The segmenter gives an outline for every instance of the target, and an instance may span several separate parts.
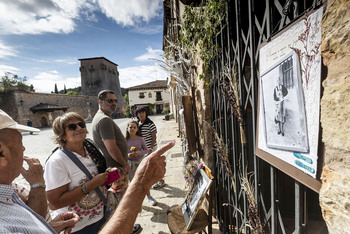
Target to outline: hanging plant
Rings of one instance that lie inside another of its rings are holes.
[[[216,36],[219,34],[222,27],[222,23],[226,17],[227,14],[226,9],[226,0],[207,0],[198,7],[186,6],[183,17],[183,24],[180,31],[180,38],[179,42],[180,46],[186,53],[190,53],[194,57],[198,55],[204,66],[205,71],[211,71],[211,63],[216,55],[218,50],[215,40]],[[200,74],[200,79],[203,78],[204,74]]]

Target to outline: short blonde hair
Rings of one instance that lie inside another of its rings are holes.
[[[54,135],[53,139],[55,143],[62,147],[64,147],[66,144],[65,140],[63,139],[65,135],[66,135],[65,130],[66,127],[68,122],[75,120],[85,123],[85,122],[82,116],[75,112],[69,112],[57,117],[54,121],[52,125],[53,130],[55,135]]]

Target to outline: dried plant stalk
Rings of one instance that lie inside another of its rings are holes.
[[[213,128],[213,142],[214,150],[216,150],[218,155],[225,170],[229,175],[229,177],[233,186],[234,192],[236,192],[236,188],[232,172],[230,163],[228,157],[228,150],[226,145],[223,140]]]
[[[298,39],[303,45],[303,51],[294,47],[289,47],[296,52],[300,60],[301,67],[302,73],[304,73],[305,80],[306,84],[306,88],[308,87],[308,83],[310,78],[310,74],[312,67],[312,65],[316,57],[319,53],[319,50],[321,43],[319,43],[315,44],[313,48],[309,49],[308,45],[310,45],[310,41],[312,38],[310,34],[312,28],[312,24],[311,19],[309,16],[309,12],[306,12],[305,15],[304,21],[305,27],[306,27],[304,32],[299,35]]]
[[[241,186],[242,190],[244,190],[247,197],[248,203],[248,217],[249,223],[247,224],[255,234],[263,234],[264,232],[262,224],[260,218],[254,194],[255,194],[254,188],[251,183],[248,177],[250,175],[246,173],[245,176],[241,176]]]
[[[237,77],[237,73],[235,68],[233,68],[231,72],[228,66],[224,69],[224,76],[223,80],[220,85],[220,90],[221,92],[228,101],[229,106],[231,107],[231,116],[235,116],[238,120],[240,128],[240,133],[241,143],[244,144],[246,143],[246,137],[244,131],[242,114],[239,101],[239,95],[237,85],[238,87]]]

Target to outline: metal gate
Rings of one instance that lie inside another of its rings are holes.
[[[222,160],[216,151],[214,151],[215,165],[215,186],[216,216],[224,233],[256,233],[246,225],[252,218],[251,208],[249,204],[247,195],[241,184],[241,178],[248,178],[252,175],[250,183],[254,191],[254,196],[257,206],[258,214],[263,225],[265,233],[328,233],[327,229],[322,217],[317,194],[259,158],[255,154],[256,125],[257,121],[258,68],[259,50],[260,44],[284,28],[289,24],[304,15],[306,11],[324,4],[321,0],[227,0],[228,16],[227,22],[223,23],[221,33],[216,39],[218,48],[216,60],[212,65],[213,70],[212,75],[211,97],[212,117],[213,126],[228,148],[229,162],[231,166],[233,182],[229,177]],[[236,69],[237,73],[239,100],[242,113],[242,121],[248,143],[241,143],[239,120],[231,114],[232,110],[227,100],[220,89],[220,85],[225,69]]]

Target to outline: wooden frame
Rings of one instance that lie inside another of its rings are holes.
[[[256,137],[256,147],[255,154],[270,164],[288,175],[318,193],[321,187],[318,170],[319,127],[320,84],[321,78],[321,55],[317,47],[321,41],[321,34],[320,27],[323,8],[320,8],[308,14],[307,23],[305,17],[291,25],[266,43],[261,46],[260,51],[260,81],[262,76],[269,72],[268,71],[294,51],[299,51],[298,58],[301,65],[302,91],[306,113],[306,123],[308,142],[308,151],[307,147],[299,149],[278,147],[270,148],[266,142],[266,128],[263,117],[264,113],[263,106],[262,92],[258,92],[257,132]],[[314,58],[314,62],[309,63],[304,59],[309,58],[307,53],[313,52],[317,51]],[[300,38],[304,38],[309,37],[306,41],[302,42]],[[307,69],[311,71],[306,80]],[[259,82],[259,90],[262,91],[261,82]],[[304,56],[299,56],[302,52]]]
[[[184,202],[182,205],[182,211],[184,218],[187,230],[190,230],[192,224],[196,216],[196,215],[202,204],[206,194],[208,191],[212,183],[212,181],[203,169],[199,169],[197,172],[195,181],[186,197]]]

